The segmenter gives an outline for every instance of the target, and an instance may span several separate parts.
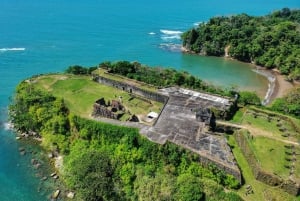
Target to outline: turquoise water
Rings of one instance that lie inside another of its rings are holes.
[[[173,67],[191,72],[205,80],[224,87],[233,86],[238,86],[242,89],[250,89],[262,92],[266,91],[266,79],[252,72],[248,64],[217,58],[181,54],[179,50],[180,44],[179,36],[181,32],[200,22],[207,21],[210,17],[220,15],[230,15],[243,12],[253,15],[263,15],[275,10],[285,7],[296,8],[300,7],[298,0],[255,0],[247,2],[236,0],[228,0],[220,5],[220,1],[215,0],[207,1],[191,0],[187,2],[176,0],[171,1],[157,0],[148,1],[138,0],[125,1],[119,0],[99,0],[89,1],[77,0],[73,1],[49,0],[0,0],[0,113],[0,200],[4,201],[35,200],[47,200],[47,192],[37,192],[41,182],[35,175],[35,171],[30,166],[30,154],[21,157],[18,152],[18,147],[27,145],[20,145],[10,131],[6,130],[4,124],[7,120],[6,112],[9,99],[13,94],[15,85],[20,81],[31,75],[49,72],[58,72],[73,64],[90,65],[95,65],[104,60],[136,60],[148,65]]]

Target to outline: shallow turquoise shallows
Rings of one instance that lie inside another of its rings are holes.
[[[101,61],[112,60],[120,60],[139,61],[144,64],[155,66],[173,67],[177,69],[187,71],[209,82],[226,87],[237,86],[241,89],[255,90],[265,94],[267,87],[267,80],[253,72],[249,65],[234,61],[211,57],[202,57],[194,55],[185,55],[180,52],[180,34],[198,23],[207,21],[211,16],[230,15],[241,13],[247,13],[251,15],[264,15],[284,7],[296,8],[300,7],[298,0],[254,0],[250,1],[230,0],[225,1],[213,0],[208,1],[192,0],[186,1],[172,0],[133,0],[129,1],[121,0],[97,0],[91,1],[77,0],[73,1],[51,0],[0,0],[0,115],[0,201],[36,201],[47,200],[54,187],[47,183],[41,181],[37,171],[33,168],[30,161],[35,157],[40,157],[38,147],[30,146],[31,153],[21,157],[18,150],[21,146],[30,149],[27,145],[16,141],[14,135],[6,129],[8,100],[13,94],[16,84],[30,75],[51,72],[62,72],[68,65],[78,64],[87,66],[96,65]]]

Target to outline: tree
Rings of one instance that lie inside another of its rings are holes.
[[[66,165],[66,170],[67,174],[66,180],[68,184],[72,187],[76,189],[81,196],[83,200],[90,201],[104,201],[113,200],[117,197],[114,194],[114,183],[112,179],[114,169],[111,164],[109,157],[107,153],[94,150],[81,150],[81,155],[76,155],[72,154],[68,157],[68,161]]]
[[[243,91],[239,93],[238,103],[245,106],[246,105],[261,105],[261,101],[260,99],[255,92]]]
[[[201,201],[204,196],[203,190],[202,189],[202,185],[199,179],[199,178],[187,173],[186,173],[178,176],[176,184],[177,188],[177,190],[176,197],[178,201]]]

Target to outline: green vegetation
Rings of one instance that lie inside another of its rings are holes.
[[[299,134],[295,129],[293,125],[292,123],[291,125],[292,118],[289,118],[289,120],[284,120],[284,119],[277,116],[272,116],[260,113],[249,109],[245,114],[244,112],[243,118],[240,122],[248,127],[256,129],[253,129],[254,134],[263,135],[275,138],[279,140],[290,140],[294,142],[296,142],[300,139],[300,135]],[[258,133],[261,132],[263,133]]]
[[[247,14],[243,14],[227,17],[213,17],[206,23],[202,23],[196,28],[194,28],[186,32],[182,35],[183,45],[190,51],[206,55],[224,56],[226,50],[229,56],[242,61],[253,62],[258,65],[264,66],[268,68],[278,68],[282,74],[288,75],[290,79],[300,80],[300,50],[299,46],[300,42],[300,24],[300,10],[292,10],[285,8],[280,11],[273,12],[272,14],[262,17],[247,16]]]
[[[106,101],[117,99],[120,95],[122,98],[122,103],[132,114],[141,115],[146,115],[150,111],[159,112],[163,105],[160,103],[153,101],[151,103],[141,100],[137,98],[133,98],[127,93],[121,90],[116,89],[112,87],[101,85],[91,80],[91,78],[87,76],[56,75],[48,75],[46,76],[41,76],[33,79],[32,84],[36,87],[42,90],[46,90],[50,92],[56,97],[63,98],[68,108],[76,115],[84,117],[89,118],[92,111],[93,105],[95,101],[102,97],[105,97]]]
[[[97,67],[84,67],[77,65],[73,65],[75,66],[69,66],[66,70],[65,72],[68,73],[76,75],[88,75],[93,74],[91,73],[97,69]]]
[[[233,153],[242,172],[243,177],[245,182],[244,186],[237,191],[238,194],[244,199],[249,201],[266,200],[282,201],[283,200],[290,201],[294,201],[295,197],[285,192],[277,187],[272,187],[257,180],[255,178],[252,172],[251,168],[243,154],[240,148],[237,144],[234,138],[235,137],[231,135],[229,136],[228,137],[228,142],[230,145],[232,149]],[[246,196],[245,194],[247,185],[251,185],[253,188],[254,193]]]
[[[273,111],[277,111],[282,113],[292,115],[298,118],[300,118],[300,87],[297,87],[290,91],[285,97],[276,99],[273,103],[272,102],[271,108]]]
[[[160,88],[160,87],[179,86],[211,93],[232,97],[237,93],[234,89],[230,88],[231,89],[222,89],[212,85],[206,83],[200,79],[186,72],[181,72],[174,69],[168,68],[152,67],[144,66],[137,62],[119,61],[114,63],[108,62],[102,62],[99,66],[100,68],[105,69],[110,73],[111,73],[127,77],[128,78],[143,82]]]
[[[257,105],[257,106],[261,105],[261,101],[260,99],[255,92],[243,91],[239,93],[239,96],[238,103],[244,106],[249,105]]]
[[[239,124],[246,129],[240,130],[244,135],[246,140],[258,163],[261,170],[270,174],[276,175],[285,180],[289,180],[292,166],[294,170],[291,177],[297,182],[300,182],[299,171],[300,173],[299,159],[298,154],[300,153],[298,125],[299,125],[299,120],[289,116],[267,110],[266,108],[259,108],[252,106],[248,106],[239,110],[233,118],[232,122]],[[295,200],[295,197],[287,194],[277,187],[271,187],[256,180],[253,174],[251,167],[252,166],[247,163],[252,160],[249,155],[248,151],[244,157],[243,153],[244,147],[238,147],[237,143],[234,136],[228,136],[228,141],[230,145],[244,177],[246,186],[249,184],[253,187],[254,193],[247,196],[247,200]],[[243,187],[237,192],[242,196],[247,190]]]
[[[30,81],[24,81],[17,86],[16,95],[10,109],[11,120],[17,130],[21,132],[28,132],[33,131],[39,133],[43,138],[42,144],[47,150],[58,152],[64,156],[64,168],[61,176],[66,185],[77,192],[77,196],[83,200],[186,200],[241,200],[238,195],[227,189],[225,193],[224,188],[238,188],[240,184],[231,176],[226,174],[212,165],[205,168],[199,163],[198,156],[176,145],[169,143],[161,145],[152,142],[141,136],[137,129],[117,126],[86,119],[73,114],[72,110],[67,108],[64,99],[53,96],[57,91],[61,86],[67,97],[69,90],[76,94],[83,90],[82,86],[87,83],[86,78],[75,77],[75,85],[71,84],[74,80],[71,79],[69,84],[62,84],[64,79],[51,76],[48,78],[39,80],[35,78]],[[49,92],[41,90],[42,86],[48,86]],[[51,87],[46,83],[52,83]],[[58,88],[52,86],[59,86]]]
[[[289,169],[284,167],[288,163],[285,159],[286,155],[285,154],[285,149],[284,145],[288,145],[287,144],[280,141],[271,139],[266,137],[256,136],[258,137],[255,137],[251,140],[249,140],[249,143],[262,169],[266,171],[282,177],[283,178],[287,178],[289,175]]]

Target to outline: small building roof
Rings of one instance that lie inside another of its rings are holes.
[[[158,113],[154,112],[149,112],[151,113],[148,113],[147,117],[150,118],[157,118],[158,117]]]

